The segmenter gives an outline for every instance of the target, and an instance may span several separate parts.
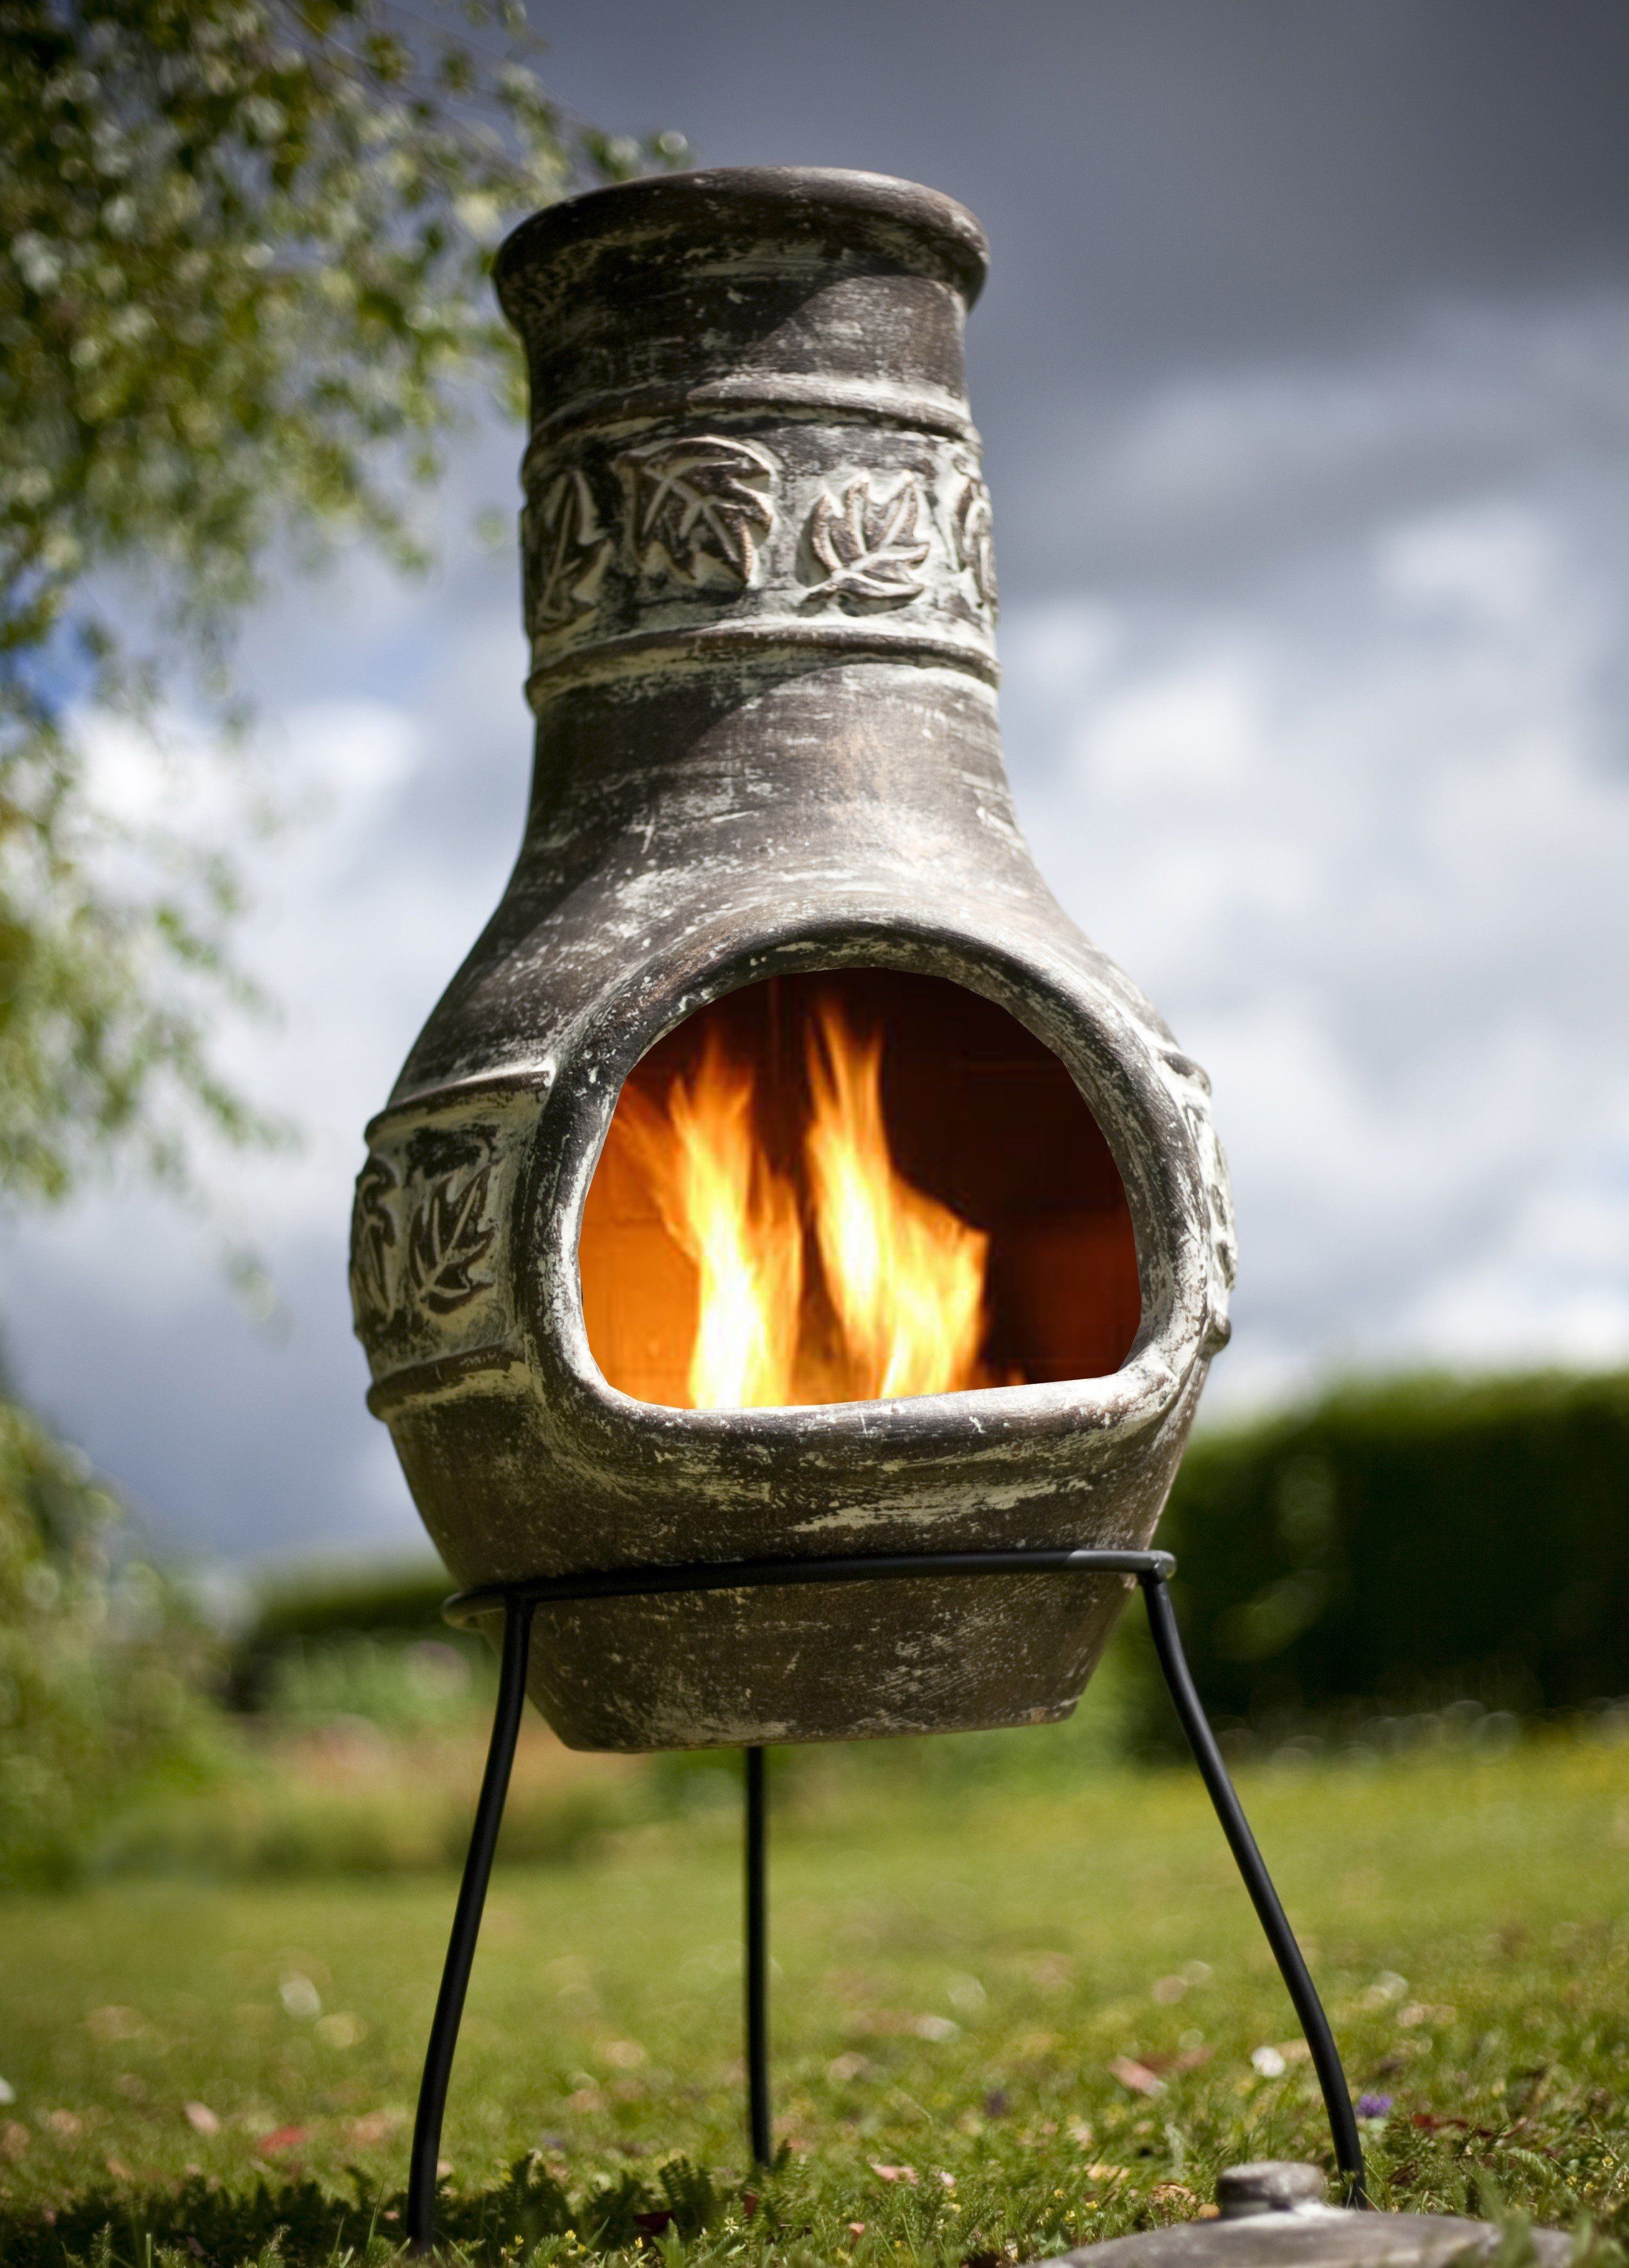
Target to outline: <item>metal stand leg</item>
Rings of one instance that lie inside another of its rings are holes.
[[[1286,1987],[1309,2049],[1324,2101],[1337,2161],[1346,2180],[1348,2204],[1367,2207],[1366,2170],[1361,2142],[1345,2075],[1326,2014],[1235,1789],[1189,1670],[1163,1572],[1154,1567],[1139,1573],[1154,1646],[1166,1682],[1196,1761]]]
[[[767,1911],[767,1809],[764,1750],[753,1746],[745,1750],[745,2024],[750,2148],[755,2162],[767,2167],[773,2156],[769,2071]]]
[[[449,2080],[524,1705],[533,1611],[531,1602],[507,1600],[498,1699],[491,1736],[421,2080],[409,2171],[406,2232],[410,2252],[422,2256],[433,2250],[438,2161]]]
[[[408,2193],[407,2234],[410,2250],[422,2256],[433,2245],[437,2163],[450,2073],[524,1702],[532,1616],[543,1602],[940,1576],[1093,1572],[1136,1576],[1143,1589],[1154,1644],[1172,1699],[1301,2021],[1323,2091],[1336,2154],[1353,2205],[1367,2205],[1364,2160],[1355,2116],[1327,2018],[1229,1778],[1188,1669],[1165,1583],[1176,1565],[1166,1552],[1104,1547],[1028,1548],[807,1560],[739,1561],[609,1571],[487,1585],[448,1602],[447,1617],[461,1625],[503,1606],[505,1622],[497,1713],[421,2084]],[[755,2161],[768,2166],[773,2153],[769,2080],[767,1907],[767,1795],[763,1749],[745,1750],[745,2017],[750,2146]]]

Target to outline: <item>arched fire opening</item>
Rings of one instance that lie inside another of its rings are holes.
[[[1085,1101],[1059,1059],[1002,1008],[953,982],[879,968],[774,977],[729,993],[683,1021],[644,1056],[625,1084],[586,1204],[579,1256],[588,1344],[608,1383],[638,1400],[682,1408],[826,1403],[1107,1375],[1121,1367],[1139,1325],[1140,1295],[1131,1221],[1117,1167]]]

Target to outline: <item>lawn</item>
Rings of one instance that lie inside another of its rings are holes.
[[[1200,2209],[1220,2164],[1252,2155],[1327,2156],[1320,2106],[1283,1995],[1201,1792],[1184,1771],[1096,1770],[1072,1793],[933,1792],[879,1774],[794,1786],[774,1832],[773,1919],[778,2171],[748,2180],[739,2091],[739,1849],[727,1810],[628,1830],[575,1864],[502,1866],[495,1878],[446,2132],[450,2224],[494,2259],[548,2230],[544,2258],[630,2242],[698,2260],[758,2255],[818,2263],[1025,2259]],[[370,1881],[119,1883],[2,1906],[0,2260],[20,2268],[89,2251],[97,2223],[114,2223],[113,2259],[144,2262],[173,2242],[183,2262],[254,2259],[279,2222],[293,2264],[387,2248],[453,1883],[439,1873]],[[1366,2104],[1376,2195],[1398,2207],[1515,2204],[1551,2222],[1629,2228],[1629,1742],[1553,1731],[1507,1749],[1255,1767],[1241,1784]],[[539,2153],[523,2182],[505,2169]]]

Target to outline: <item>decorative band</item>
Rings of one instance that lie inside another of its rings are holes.
[[[878,381],[745,372],[688,387],[656,384],[575,395],[557,409],[534,419],[527,453],[527,465],[566,434],[593,427],[610,428],[668,419],[758,412],[902,426],[979,446],[979,436],[961,401],[950,393],[928,393]]]
[[[972,674],[994,688],[1001,674],[993,652],[969,642],[909,628],[896,630],[851,623],[756,621],[717,622],[689,630],[647,630],[621,634],[541,664],[527,679],[526,696],[533,706],[563,685],[619,673],[628,663],[666,659],[676,665],[701,664],[728,656],[828,653],[855,659],[917,660],[925,666],[950,666]]]
[[[834,438],[826,429],[796,423],[750,438],[735,432],[682,431],[621,446],[598,434],[532,457],[522,529],[526,624],[533,644],[533,685],[581,665],[670,646],[702,653],[727,640],[812,646],[845,645],[906,658],[918,649],[992,676],[997,594],[990,498],[972,446],[890,426]]]

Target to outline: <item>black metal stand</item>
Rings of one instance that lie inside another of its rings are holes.
[[[493,1730],[421,2081],[408,2191],[407,2237],[414,2253],[432,2251],[439,2145],[452,2066],[524,1704],[533,1617],[541,1605],[597,1598],[963,1575],[1105,1572],[1133,1576],[1141,1586],[1160,1666],[1199,1770],[1294,2005],[1323,2092],[1334,2150],[1353,2205],[1367,2206],[1361,2139],[1338,2053],[1324,2010],[1239,1800],[1189,1671],[1167,1586],[1176,1561],[1163,1551],[1047,1548],[840,1558],[752,1561],[617,1571],[489,1586],[455,1596],[445,1611],[456,1624],[502,1607],[505,1631]],[[749,2135],[754,2161],[767,2164],[773,2154],[769,2077],[767,1910],[767,1814],[763,1749],[745,1750],[745,2012]]]

